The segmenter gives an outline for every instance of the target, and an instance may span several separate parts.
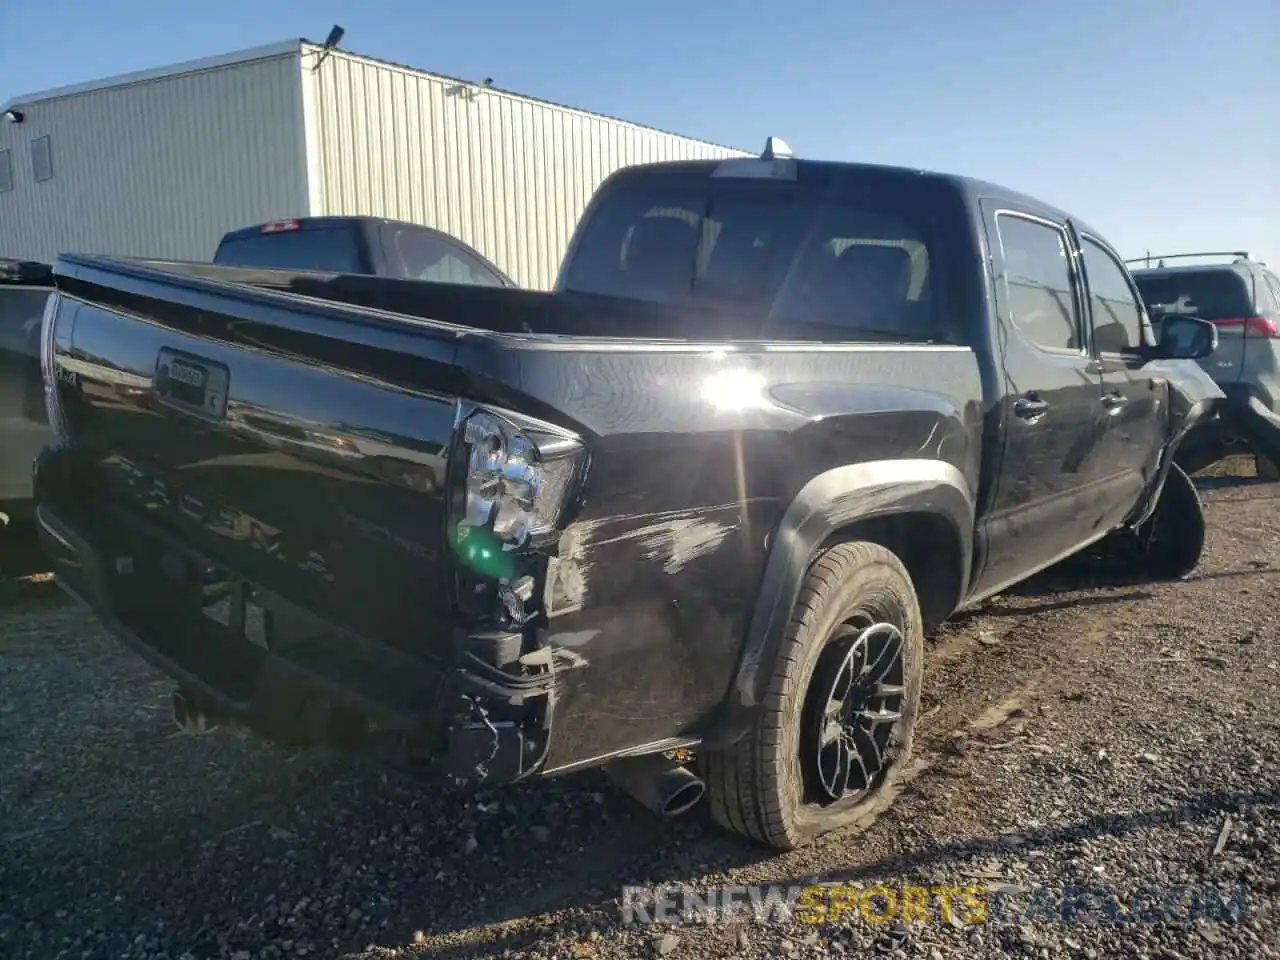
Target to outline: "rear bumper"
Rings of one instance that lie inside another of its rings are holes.
[[[215,724],[239,725],[280,744],[336,746],[412,770],[501,783],[522,779],[536,772],[545,751],[550,716],[537,708],[551,699],[538,696],[540,684],[474,663],[434,664],[316,618],[252,584],[239,584],[263,618],[282,619],[290,628],[267,643],[253,641],[239,622],[217,623],[202,605],[209,573],[219,582],[231,582],[226,571],[133,516],[118,516],[99,506],[88,512],[42,495],[37,512],[38,536],[61,588],[90,609],[109,631],[179,685],[182,712],[202,714]],[[199,583],[174,571],[200,571]],[[43,485],[38,462],[37,489]]]

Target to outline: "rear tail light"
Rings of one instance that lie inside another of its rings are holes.
[[[296,219],[284,220],[272,221],[262,225],[259,233],[268,234],[283,232],[300,229],[300,221]]]
[[[1242,318],[1222,318],[1213,320],[1214,325],[1220,328],[1241,329],[1248,335],[1273,338],[1280,335],[1280,331],[1275,322],[1264,316],[1255,316]]]
[[[61,441],[69,437],[65,417],[58,388],[58,369],[55,354],[55,329],[57,312],[61,295],[55,292],[48,296],[42,317],[40,335],[40,357],[46,414],[50,428]]]
[[[481,573],[501,578],[511,566],[510,553],[555,533],[564,517],[585,465],[586,451],[580,438],[561,428],[505,411],[475,407],[462,419],[460,459],[463,475],[456,493],[452,538],[455,550],[466,565]]]

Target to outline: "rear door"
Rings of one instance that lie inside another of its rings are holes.
[[[1280,335],[1280,281],[1269,271],[1255,268],[1256,299],[1255,303],[1257,319],[1247,325],[1246,332],[1244,366],[1241,375],[1241,381],[1248,384],[1249,392],[1274,413],[1280,410]]]
[[[1029,211],[984,201],[983,210],[995,272],[996,303],[1004,346],[1005,389],[1003,398],[1004,448],[992,508],[987,518],[988,557],[977,592],[987,592],[1064,556],[1097,534],[1105,512],[1105,497],[1099,495],[1098,447],[1103,429],[1101,414],[1101,376],[1088,348],[1083,311],[1083,293],[1066,224]]]
[[[1098,464],[1110,511],[1105,520],[1108,526],[1121,522],[1138,497],[1154,469],[1162,441],[1167,385],[1162,375],[1156,373],[1143,356],[1142,347],[1152,341],[1140,295],[1118,255],[1100,238],[1087,234],[1079,235],[1094,353],[1102,376],[1101,408],[1105,427],[1100,444]]]

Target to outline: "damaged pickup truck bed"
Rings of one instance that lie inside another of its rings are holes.
[[[37,461],[38,516],[61,583],[135,649],[177,680],[177,719],[197,728],[235,721],[281,742],[339,744],[411,768],[500,783],[600,766],[653,809],[674,814],[707,795],[717,822],[766,844],[790,848],[839,825],[866,824],[891,798],[912,744],[927,631],[952,613],[1106,537],[1129,546],[1155,577],[1180,577],[1196,566],[1205,530],[1195,490],[1170,458],[1179,439],[1222,395],[1190,359],[1214,349],[1214,327],[1188,316],[1166,321],[1157,345],[1126,268],[1095,231],[1050,206],[986,183],[904,169],[796,160],[771,148],[761,158],[636,166],[609,177],[584,213],[554,293],[63,255],[42,333],[47,403],[59,439]]]

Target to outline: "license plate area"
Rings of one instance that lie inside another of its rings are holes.
[[[202,418],[219,421],[225,418],[229,379],[229,370],[224,364],[164,347],[159,353],[154,376],[154,384],[157,397],[164,404]]]

